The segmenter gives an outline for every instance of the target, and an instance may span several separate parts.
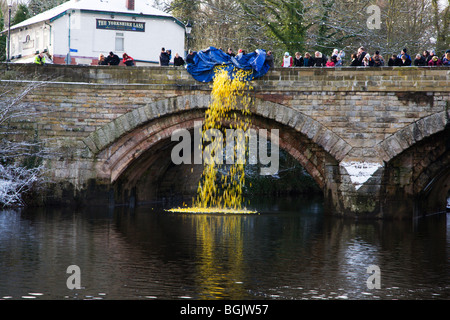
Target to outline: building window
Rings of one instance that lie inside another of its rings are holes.
[[[115,44],[115,51],[122,52],[124,51],[124,33],[116,33]]]

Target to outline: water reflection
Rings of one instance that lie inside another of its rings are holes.
[[[243,272],[245,268],[244,249],[244,233],[249,221],[248,217],[234,216],[223,216],[200,215],[196,216],[187,216],[196,232],[197,260],[197,268],[195,280],[198,288],[198,297],[202,299],[221,298],[233,297],[236,299],[243,299],[248,295],[239,281],[244,276]]]
[[[291,299],[448,299],[450,295],[450,226],[446,215],[438,215],[410,222],[358,222],[324,217],[320,199],[257,199],[259,215],[196,215],[168,213],[156,208],[97,208],[78,210],[55,208],[0,212],[0,298],[27,299]],[[81,268],[81,290],[70,290],[66,288],[67,267],[74,264]],[[378,265],[381,270],[381,290],[368,289],[366,285],[368,265]]]

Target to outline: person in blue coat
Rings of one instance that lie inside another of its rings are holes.
[[[403,55],[405,59],[402,65],[405,66],[411,66],[412,61],[411,57],[407,54],[407,50],[405,47],[401,52],[397,57],[397,58],[402,59]]]

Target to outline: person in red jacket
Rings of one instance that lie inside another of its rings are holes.
[[[123,55],[123,63],[127,66],[133,66],[134,64],[134,59],[130,56],[125,53]]]
[[[292,56],[290,56],[288,52],[285,52],[285,54],[283,58],[282,68],[283,67],[287,68],[288,67],[292,67],[293,65],[293,60]]]
[[[335,63],[332,59],[332,57],[328,57],[328,60],[326,64],[326,67],[335,67]]]

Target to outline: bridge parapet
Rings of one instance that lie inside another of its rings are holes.
[[[450,92],[450,68],[446,67],[384,67],[378,68],[350,67],[326,68],[313,67],[309,68],[276,68],[270,71],[263,77],[253,82],[254,90],[266,90],[289,91],[295,90],[310,91],[358,91],[381,92],[436,92]],[[0,70],[3,74],[2,78],[8,77],[24,80],[32,80],[37,78],[58,82],[120,85],[144,84],[153,85],[173,86],[181,88],[193,86],[198,89],[202,88],[208,90],[210,85],[194,80],[183,67],[133,67],[111,66],[79,66],[49,65],[43,66],[31,64],[4,64],[0,64]]]

